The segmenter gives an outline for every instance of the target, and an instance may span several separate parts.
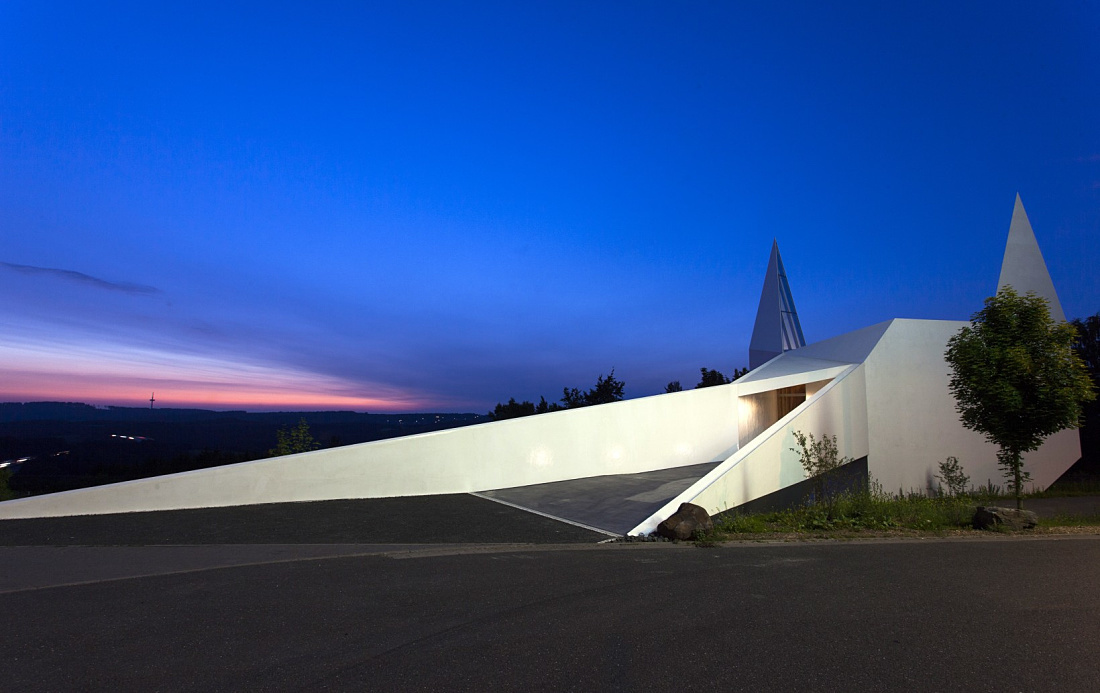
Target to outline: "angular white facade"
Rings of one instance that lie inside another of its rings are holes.
[[[0,518],[55,516],[315,500],[474,492],[590,477],[648,471],[712,462],[717,466],[651,516],[641,519],[631,533],[647,533],[685,501],[697,503],[712,513],[730,509],[805,480],[795,447],[794,431],[836,436],[841,456],[867,460],[868,475],[889,490],[924,491],[932,487],[939,462],[955,455],[976,484],[1001,481],[995,446],[961,425],[949,387],[949,368],[943,357],[947,342],[966,322],[895,319],[810,345],[779,343],[783,348],[745,376],[728,385],[667,394],[420,435],[256,461],[0,503]],[[1038,249],[1018,199],[1001,277],[1021,291],[1049,286],[1048,300],[1061,311]],[[1055,435],[1024,460],[1036,487],[1045,488],[1081,457],[1078,434],[1071,429]],[[802,337],[777,248],[774,244],[760,309],[767,334],[793,326]]]

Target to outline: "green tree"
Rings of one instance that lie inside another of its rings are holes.
[[[9,487],[8,482],[11,477],[11,472],[7,469],[0,469],[0,501],[10,500],[15,497],[15,493]]]
[[[510,398],[508,402],[503,404],[498,403],[493,411],[488,414],[496,420],[502,420],[546,413],[563,409],[563,407],[555,403],[548,403],[544,397],[540,397],[540,402],[536,405],[528,401],[516,402],[514,398]]]
[[[268,451],[269,456],[279,456],[295,454],[319,449],[320,444],[315,441],[311,435],[309,426],[305,419],[301,418],[296,426],[288,431],[281,427],[276,433],[277,443],[276,447]]]
[[[1075,319],[1070,323],[1076,331],[1076,338],[1074,342],[1074,350],[1083,362],[1093,381],[1094,385],[1100,385],[1100,312],[1084,319]]]
[[[694,387],[697,389],[721,385],[728,384],[748,373],[748,369],[734,369],[732,378],[726,376],[722,373],[716,370],[711,370],[704,367],[700,368],[701,376],[701,381]]]
[[[733,381],[717,370],[711,370],[704,367],[700,368],[701,376],[701,381],[694,387],[697,389],[727,384]]]
[[[680,381],[671,381],[666,385],[665,389],[665,393],[679,392],[683,390]]]
[[[1100,388],[1100,312],[1084,319],[1074,319],[1071,323],[1077,331],[1077,337],[1074,348],[1088,370],[1095,388]],[[1100,461],[1100,400],[1094,400],[1085,404],[1081,435],[1082,455],[1094,465]]]
[[[594,388],[584,391],[577,388],[563,388],[562,404],[548,403],[543,396],[537,405],[528,401],[516,402],[513,397],[505,404],[498,403],[490,415],[497,420],[514,418],[606,403],[622,400],[625,384],[614,377],[614,368],[608,376],[600,375]]]
[[[576,388],[564,388],[561,401],[565,409],[569,409],[609,403],[622,400],[625,384],[614,377],[614,367],[608,376],[599,375],[595,387],[587,391],[583,392]]]
[[[1071,324],[1052,320],[1045,300],[1031,292],[1021,296],[1010,287],[1005,287],[994,296],[986,299],[983,309],[972,316],[971,323],[949,340],[945,358],[952,369],[950,384],[963,425],[984,435],[999,447],[998,460],[1020,509],[1023,487],[1030,477],[1023,467],[1022,454],[1039,448],[1045,438],[1062,429],[1079,427],[1083,402],[1094,399],[1095,392],[1084,364],[1073,348],[1077,332]]]
[[[514,398],[510,398],[508,402],[503,404],[498,403],[491,414],[495,420],[500,420],[523,417],[536,414],[536,406],[529,401],[517,402]]]
[[[545,399],[545,397],[540,396],[540,402],[535,408],[535,414],[541,414],[561,410],[562,407],[555,403],[548,403]]]

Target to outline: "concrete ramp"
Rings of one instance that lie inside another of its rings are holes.
[[[631,474],[609,475],[479,492],[474,495],[613,535],[621,537],[691,486],[720,463],[716,461],[706,463]]]

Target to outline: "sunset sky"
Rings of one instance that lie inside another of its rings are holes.
[[[728,372],[743,366],[772,239],[777,238],[807,340],[813,342],[894,317],[965,319],[994,291],[1015,196],[1021,195],[1068,317],[1100,312],[1100,3],[893,3],[591,2],[505,3],[55,3],[0,0],[0,401],[60,400],[141,407],[153,391],[163,407],[483,412],[507,398],[557,400],[564,386],[590,387],[613,367],[629,398],[658,393],[671,379],[693,386],[703,366]]]

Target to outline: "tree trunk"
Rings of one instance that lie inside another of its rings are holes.
[[[1022,509],[1022,466],[1021,453],[1017,451],[1012,451],[1015,498],[1017,511]]]

